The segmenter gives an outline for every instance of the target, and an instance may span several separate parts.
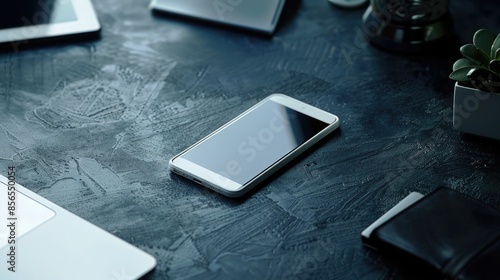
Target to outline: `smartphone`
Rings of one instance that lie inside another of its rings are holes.
[[[272,94],[246,111],[213,132],[171,159],[169,163],[170,170],[193,181],[229,197],[240,197],[246,193],[284,165],[336,129],[339,125],[339,118],[332,114],[283,94]]]

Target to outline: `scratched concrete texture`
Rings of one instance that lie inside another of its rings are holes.
[[[0,173],[6,175],[8,165],[17,166],[19,183],[91,222],[155,256],[159,266],[144,279],[414,279],[414,271],[363,247],[360,238],[361,231],[411,191],[427,193],[439,185],[450,186],[496,207],[500,207],[500,142],[463,134],[451,128],[453,81],[448,79],[453,61],[459,57],[458,46],[470,41],[476,29],[488,27],[500,33],[500,3],[488,1],[452,1],[450,9],[456,23],[457,37],[445,51],[422,54],[395,54],[368,45],[360,36],[362,15],[366,7],[350,10],[331,6],[324,0],[289,1],[275,35],[270,37],[165,15],[153,15],[147,8],[148,0],[104,0],[94,2],[102,27],[101,38],[94,41],[79,41],[32,47],[21,52],[0,52]],[[338,115],[342,122],[339,130],[272,177],[244,199],[228,199],[169,172],[167,166],[171,157],[273,92],[282,92]]]

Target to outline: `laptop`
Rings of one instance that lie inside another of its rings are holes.
[[[59,280],[114,280],[137,279],[144,275],[155,267],[156,261],[154,257],[119,238],[97,227],[18,184],[13,176],[7,178],[0,175],[0,280],[40,280],[44,279]]]
[[[286,0],[152,0],[149,7],[154,11],[165,12],[209,21],[252,30],[269,34],[274,33],[278,21],[284,6]]]

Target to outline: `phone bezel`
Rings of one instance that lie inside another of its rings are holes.
[[[275,93],[262,100],[230,121],[200,140],[172,158],[169,163],[170,170],[199,184],[214,190],[228,197],[239,197],[243,195],[288,162],[333,131],[339,126],[339,118],[335,115],[281,93]],[[317,119],[328,124],[325,128],[302,144],[290,151],[282,158],[263,170],[256,176],[249,181],[243,184],[238,183],[217,173],[207,169],[195,163],[180,157],[186,152],[196,147],[206,140],[225,128],[251,112],[269,100],[271,100],[296,111]]]

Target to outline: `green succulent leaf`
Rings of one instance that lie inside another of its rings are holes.
[[[471,66],[467,67],[463,67],[453,71],[449,76],[450,79],[460,82],[465,82],[469,81],[468,74],[471,70],[475,69],[475,67]]]
[[[499,60],[500,60],[500,50],[499,48],[496,52],[494,59]]]
[[[461,68],[468,67],[474,67],[478,65],[478,63],[477,63],[465,58],[464,58],[457,60],[453,65],[453,71],[455,71]]]
[[[494,92],[498,92],[500,87],[500,76],[488,69],[480,68],[476,69],[471,69],[467,75],[473,85],[478,89],[485,91]]]
[[[500,60],[492,60],[489,65],[489,68],[493,71],[497,73],[497,75],[500,74]]]
[[[500,45],[500,34],[498,34],[496,38],[491,47],[491,58],[494,59],[500,59],[499,55]]]
[[[486,55],[491,57],[491,49],[496,37],[496,36],[492,31],[484,29],[479,29],[474,35],[473,40],[474,46],[476,46],[479,50],[483,51]]]
[[[475,62],[484,66],[488,65],[490,60],[489,56],[472,44],[466,44],[460,48],[460,50],[463,56]]]
[[[496,73],[490,70],[491,69],[480,68],[476,68],[478,69],[474,69],[470,70],[467,76],[469,79],[482,82],[500,82],[500,76]]]
[[[471,85],[478,89],[483,91],[496,93],[500,93],[500,83],[498,82],[488,82],[484,81],[482,82],[472,81]]]
[[[477,68],[470,70],[467,76],[470,78],[472,78],[480,80],[492,80],[496,81],[496,80],[500,81],[500,76],[496,73],[489,69],[485,68]]]

